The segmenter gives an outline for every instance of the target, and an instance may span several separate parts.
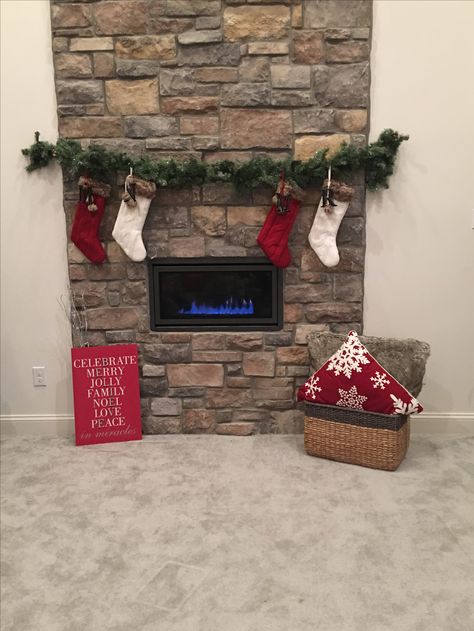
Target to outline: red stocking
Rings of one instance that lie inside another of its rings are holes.
[[[278,188],[278,192],[270,211],[260,232],[257,238],[258,243],[266,255],[274,265],[281,268],[285,268],[289,266],[291,262],[291,256],[288,245],[288,240],[291,230],[300,208],[300,201],[296,197],[302,198],[302,191],[296,187],[291,186],[285,183],[284,174],[282,171]]]
[[[106,198],[110,191],[110,186],[81,177],[79,182],[80,190],[80,199],[77,206],[71,233],[71,239],[81,252],[93,263],[101,263],[106,259],[106,254],[99,238],[99,232],[100,224],[104,214]]]
[[[300,208],[300,202],[292,198],[289,202],[287,212],[280,214],[277,209],[277,205],[273,205],[257,238],[258,243],[266,255],[274,265],[281,268],[285,268],[289,266],[291,262],[291,256],[288,245],[288,240],[291,230]]]

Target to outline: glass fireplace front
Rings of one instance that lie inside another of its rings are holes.
[[[281,270],[269,263],[267,259],[227,258],[181,259],[154,259],[150,260],[149,275],[151,330],[277,330],[282,328],[282,283]]]

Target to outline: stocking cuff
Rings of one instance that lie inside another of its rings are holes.
[[[289,196],[299,201],[303,201],[305,197],[305,192],[297,185],[286,181],[284,182],[280,181],[277,189],[277,193],[285,196]]]
[[[149,199],[153,199],[156,194],[156,185],[154,182],[141,179],[135,176],[128,175],[126,179],[127,186],[134,185],[135,189],[135,194],[139,196],[145,197]]]
[[[92,179],[82,175],[79,179],[79,187],[91,188],[93,195],[101,196],[105,198],[109,197],[111,190],[111,186],[103,182],[98,181]]]
[[[347,202],[351,201],[354,193],[354,189],[347,185],[342,182],[335,180],[331,180],[331,191],[333,191],[334,197],[337,200],[343,202]],[[323,183],[323,188],[327,188],[328,184],[328,180],[326,178]]]

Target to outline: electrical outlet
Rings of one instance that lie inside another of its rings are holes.
[[[46,378],[45,367],[32,367],[33,377],[33,385],[36,387],[40,387],[45,386],[47,385]]]

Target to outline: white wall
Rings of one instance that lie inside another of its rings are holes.
[[[375,139],[383,128],[390,127],[410,134],[410,140],[401,147],[395,175],[390,179],[390,191],[368,196],[367,219],[367,249],[365,283],[365,334],[415,337],[431,343],[432,355],[428,364],[425,386],[420,397],[433,418],[440,413],[449,413],[454,417],[474,419],[474,233],[472,226],[474,207],[474,47],[472,33],[474,21],[474,2],[433,0],[375,0],[374,5],[374,31],[372,52],[371,139]]]
[[[395,176],[390,179],[391,189],[368,198],[365,312],[365,333],[379,335],[412,336],[428,341],[433,349],[421,398],[429,412],[459,415],[474,411],[474,336],[472,330],[474,307],[474,230],[470,229],[474,204],[471,147],[474,136],[473,48],[470,31],[474,22],[474,2],[375,0],[372,64],[372,139],[387,125],[412,135],[402,147]],[[69,361],[70,329],[57,300],[67,289],[66,239],[59,169],[53,167],[27,176],[19,149],[32,143],[34,130],[39,129],[44,139],[56,140],[57,126],[48,0],[4,0],[0,1],[2,29],[2,219],[2,296],[1,305],[2,349],[1,410],[3,427],[13,432],[22,425],[39,432],[52,427],[51,419],[57,419],[55,431],[69,418],[72,410]],[[48,387],[32,388],[31,366],[46,365]]]
[[[19,430],[26,425],[33,431],[41,432],[54,418],[57,426],[72,413],[69,351],[71,344],[70,325],[56,300],[67,292],[66,236],[64,212],[62,206],[62,183],[59,168],[53,167],[28,175],[24,169],[26,161],[19,151],[34,140],[33,131],[40,130],[44,139],[54,141],[57,137],[57,121],[52,59],[49,0],[1,0],[1,67],[2,79],[1,102],[1,168],[1,246],[2,268],[1,303],[1,401],[2,429],[13,431],[15,422]],[[48,384],[46,388],[33,388],[31,366],[45,366]]]

